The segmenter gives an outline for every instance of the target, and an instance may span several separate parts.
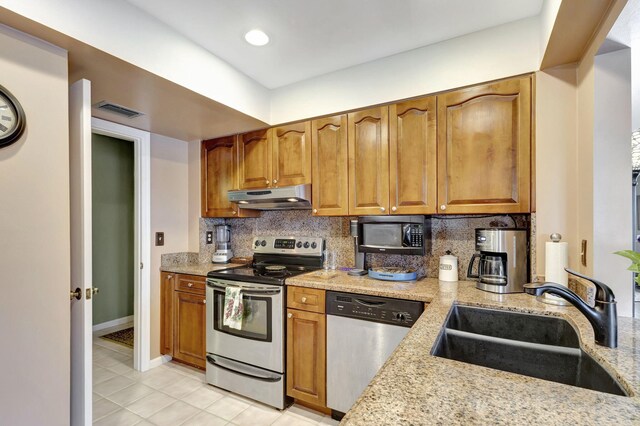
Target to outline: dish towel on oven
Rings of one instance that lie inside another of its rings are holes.
[[[242,323],[244,315],[243,297],[242,296],[241,288],[235,287],[226,287],[225,292],[224,306],[225,306],[223,318],[223,325],[232,328],[239,330],[242,328]]]

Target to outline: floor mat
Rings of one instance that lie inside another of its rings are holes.
[[[101,338],[107,339],[124,345],[133,348],[134,338],[134,327],[129,328],[125,329],[114,332],[101,336]]]

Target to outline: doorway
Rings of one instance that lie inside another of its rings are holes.
[[[97,238],[109,238],[112,244],[120,243],[118,248],[106,247],[111,256],[118,257],[122,263],[122,269],[116,273],[109,272],[110,262],[101,265],[99,258],[104,252],[94,254],[94,274],[95,284],[115,278],[118,282],[108,282],[107,287],[113,293],[97,301],[104,293],[97,294],[94,310],[102,305],[113,304],[105,310],[110,316],[103,316],[99,311],[95,323],[102,324],[95,333],[101,334],[133,328],[132,349],[122,344],[99,339],[100,344],[132,356],[131,369],[144,372],[150,368],[150,272],[148,268],[150,261],[150,133],[92,117],[92,142],[97,140],[97,148],[109,164],[95,164],[97,172],[92,175],[106,179],[98,184],[114,186],[110,188],[99,188],[94,184],[93,209],[105,209],[111,211],[95,212],[91,215],[101,223],[93,225],[93,247],[104,245]],[[124,235],[113,239],[113,224],[123,230]],[[131,247],[130,255],[113,252],[123,247]],[[121,333],[121,340],[128,339],[127,333]],[[100,226],[109,226],[109,229],[96,229]]]
[[[133,355],[134,343],[134,277],[137,272],[134,268],[134,214],[135,206],[134,183],[134,145],[132,141],[99,134],[92,133],[92,180],[92,284],[101,292],[93,298],[94,360],[98,359],[96,349],[109,343],[119,344],[125,353]],[[129,367],[133,367],[132,358]],[[97,373],[102,370],[96,367]]]

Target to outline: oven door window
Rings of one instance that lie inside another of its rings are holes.
[[[244,317],[241,330],[228,327],[223,324],[224,303],[225,295],[222,291],[216,290],[214,293],[215,300],[214,311],[214,330],[243,338],[267,342],[272,342],[272,298],[267,296],[259,296],[243,294],[243,301],[245,308]]]

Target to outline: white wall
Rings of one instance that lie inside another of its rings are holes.
[[[575,64],[541,71],[536,74],[536,105],[535,109],[536,123],[536,203],[537,207],[536,222],[536,232],[537,236],[536,247],[537,258],[536,267],[538,275],[545,275],[545,243],[551,233],[558,232],[569,245],[569,266],[575,270],[579,266],[579,246],[575,216],[577,208],[578,192],[585,189],[577,184],[577,131],[576,127],[577,113],[577,72]]]
[[[69,421],[70,399],[70,320],[69,296],[70,280],[70,230],[67,55],[64,51],[0,26],[0,84],[13,93],[25,110],[27,122],[26,133],[16,144],[0,149],[0,282],[0,341],[4,343],[0,355],[0,425],[67,425]]]
[[[0,0],[0,6],[61,32],[207,97],[263,121],[269,121],[269,93],[267,89],[169,27],[123,0],[29,0]]]
[[[339,112],[445,90],[534,71],[539,67],[540,55],[539,18],[534,17],[492,28],[342,70],[273,90],[272,94],[270,123],[276,124]]]
[[[199,252],[200,244],[199,220],[201,215],[201,175],[200,152],[200,141],[191,141],[188,148],[189,168],[189,210],[188,214],[189,218],[189,251],[194,252]]]
[[[189,222],[188,218],[189,204],[188,178],[189,174],[188,146],[186,142],[159,135],[151,134],[151,231],[152,235],[151,266],[151,360],[161,355],[159,350],[160,340],[160,276],[161,254],[187,251],[189,244]],[[165,232],[165,246],[156,247],[154,240],[156,232]]]
[[[626,270],[630,261],[613,254],[617,250],[632,249],[632,197],[630,144],[631,126],[631,53],[629,48],[618,51],[596,56],[594,62],[594,73],[593,184],[593,219],[594,223],[593,236],[593,271],[594,277],[608,284],[616,294],[618,314],[622,316],[632,316],[633,296],[632,273]]]

